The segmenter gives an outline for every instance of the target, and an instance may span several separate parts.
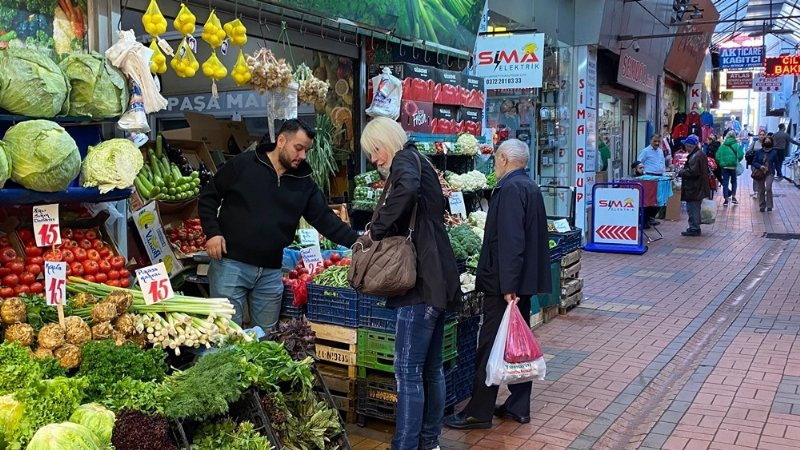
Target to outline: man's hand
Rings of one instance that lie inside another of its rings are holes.
[[[504,297],[505,301],[510,304],[511,303],[519,300],[519,296],[518,298],[515,293],[510,293],[512,294],[505,294]]]
[[[227,253],[226,244],[225,238],[220,235],[213,237],[207,241],[206,246],[207,251],[209,256],[213,259],[218,260],[222,259],[223,255]]]

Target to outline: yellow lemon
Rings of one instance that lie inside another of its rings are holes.
[[[196,68],[192,67],[188,68],[187,68],[185,72],[187,77],[192,77],[194,76],[196,72]]]
[[[220,65],[219,67],[215,69],[213,75],[215,79],[220,79],[224,78],[227,74],[227,69],[223,66]]]
[[[183,34],[187,35],[192,34],[194,33],[196,28],[195,24],[192,22],[190,23],[185,23],[180,29]]]

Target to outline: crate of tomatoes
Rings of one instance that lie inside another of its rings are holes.
[[[205,252],[206,250],[206,236],[202,229],[200,218],[189,218],[191,219],[181,220],[168,224],[165,228],[166,233],[169,240],[177,257],[181,259],[190,258],[195,254]]]

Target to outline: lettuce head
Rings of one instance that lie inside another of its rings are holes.
[[[90,429],[104,446],[111,445],[111,439],[115,421],[115,414],[111,411],[96,403],[90,403],[79,406],[70,417],[69,422],[80,424]]]
[[[143,157],[141,152],[130,140],[118,138],[105,141],[93,147],[89,147],[87,155],[83,163],[81,174],[81,186],[86,187],[99,187],[101,194],[116,188],[123,189],[132,186],[135,178],[143,166]]]
[[[104,448],[92,431],[85,426],[69,422],[65,422],[46,425],[39,429],[35,434],[28,445],[26,450],[101,450]]]
[[[11,161],[8,157],[6,153],[6,145],[0,140],[0,190],[4,187],[5,182],[10,178],[11,174]]]
[[[7,156],[11,161],[11,179],[25,188],[42,192],[57,192],[66,190],[71,181],[78,176],[81,166],[81,158],[76,142],[61,126],[51,121],[43,120],[29,120],[17,124],[8,129],[3,139]]]
[[[67,80],[59,66],[46,54],[27,48],[10,48],[0,51],[0,66],[10,70],[0,70],[0,109],[4,109],[12,113],[33,117],[49,118],[66,114],[69,108],[69,87]]]
[[[101,54],[94,52],[87,54],[71,54],[61,61],[60,66],[70,85],[69,106],[68,115],[74,117],[109,118],[119,116],[125,111],[128,104],[128,90],[126,80],[122,73],[117,69]]]

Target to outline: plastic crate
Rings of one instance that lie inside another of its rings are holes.
[[[396,382],[393,378],[378,376],[371,376],[366,378],[360,378],[358,382],[357,414],[389,421],[394,421],[396,416],[397,404]]]
[[[457,174],[463,174],[474,170],[475,161],[474,156],[468,155],[447,155],[446,167],[448,171],[453,172]]]
[[[482,310],[484,295],[484,293],[479,291],[473,291],[462,294],[462,301],[459,307],[458,316],[466,318],[482,314]]]
[[[564,254],[563,250],[562,241],[561,239],[556,239],[556,246],[551,248],[550,249],[550,261],[553,262],[560,261]],[[549,239],[553,239],[552,235]]]
[[[395,334],[375,331],[367,329],[358,329],[357,357],[359,368],[359,375],[363,377],[366,373],[366,369],[373,369],[394,374]],[[445,326],[442,350],[443,361],[447,362],[456,358],[458,352],[457,325],[456,321],[449,321]]]
[[[582,231],[579,227],[566,233],[553,232],[549,232],[549,238],[552,239],[556,238],[561,239],[562,252],[559,258],[571,252],[582,248]]]
[[[343,288],[324,286],[308,283],[308,292],[307,317],[310,321],[340,325],[347,327],[358,327],[358,293],[354,290],[350,288]]]
[[[466,259],[464,260],[457,260],[457,268],[460,274],[467,272],[467,261]]]
[[[283,317],[296,318],[300,318],[306,314],[306,306],[300,307],[296,307],[293,305],[294,297],[293,293],[290,287],[284,285],[283,295],[282,293],[281,309],[280,316]]]
[[[445,368],[444,374],[446,391],[445,402],[446,407],[454,405],[457,401],[456,397],[458,390],[458,386],[455,380],[455,375],[456,367]]]
[[[459,321],[457,334],[458,356],[457,361],[461,360],[462,353],[468,352],[471,350],[473,354],[477,348],[477,341],[479,333],[481,320],[480,315],[468,318],[463,318]]]
[[[378,331],[395,332],[397,312],[395,309],[387,308],[386,303],[387,299],[384,297],[380,297],[363,294],[359,294],[359,309],[358,326],[361,328],[366,328]]]

